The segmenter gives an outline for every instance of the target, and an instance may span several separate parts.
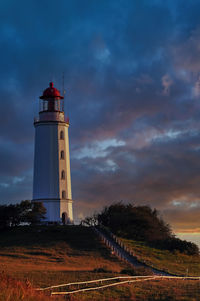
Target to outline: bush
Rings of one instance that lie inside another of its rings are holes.
[[[152,246],[162,249],[166,249],[170,251],[176,251],[176,250],[182,253],[184,253],[188,255],[199,255],[199,250],[198,246],[194,243],[186,241],[187,240],[182,240],[173,236],[169,238],[164,240],[156,241],[152,242]]]
[[[93,272],[98,273],[112,273],[112,271],[108,270],[106,269],[108,268],[101,267],[99,268],[95,268],[93,271]]]
[[[122,269],[120,272],[120,274],[123,274],[133,276],[137,276],[137,274],[135,270],[133,269],[128,268],[130,269]]]
[[[134,267],[136,268],[131,268],[123,269],[119,272],[122,274],[133,276],[142,276],[146,275],[150,276],[148,275],[153,275],[153,271],[152,273],[151,269],[143,267]]]

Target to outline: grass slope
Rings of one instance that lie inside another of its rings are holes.
[[[126,265],[110,254],[109,250],[101,243],[90,228],[77,226],[63,227],[56,226],[54,227],[39,227],[33,228],[25,227],[21,227],[0,233],[0,300],[14,301],[51,300],[55,300],[47,296],[36,294],[33,289],[20,282],[1,276],[7,274],[17,279],[24,281],[28,278],[31,283],[34,287],[41,287],[75,281],[96,279],[118,275],[122,269],[130,269],[130,266]],[[115,287],[108,289],[72,295],[66,300],[94,300],[98,301],[111,300],[173,300],[187,301],[200,300],[200,286],[199,281],[186,281],[167,280],[163,281],[138,282],[134,284]],[[154,249],[148,248],[141,243],[125,240],[126,244],[133,247],[133,250],[144,260],[154,264],[160,269],[162,263],[171,267],[171,262],[177,254],[167,254]],[[101,268],[106,269],[111,272],[105,273],[98,273],[94,271]],[[185,268],[185,261],[183,264],[183,271]],[[198,274],[197,270],[191,274]],[[181,257],[182,261],[186,257]]]
[[[165,250],[161,250],[149,247],[143,242],[134,241],[120,238],[126,246],[133,250],[134,253],[139,260],[151,266],[165,271],[174,274],[178,275],[193,276],[200,276],[200,256],[191,256],[176,251],[172,252]]]
[[[0,233],[0,270],[11,276],[21,280],[28,278],[33,285],[42,287],[71,281],[75,281],[99,278],[100,274],[93,271],[102,268],[110,272],[105,275],[113,275],[120,272],[122,269],[127,268],[127,265],[119,261],[116,257],[112,256],[108,249],[100,242],[92,230],[87,227],[74,226],[62,227],[57,226],[55,227],[38,227],[34,228],[26,227],[20,227],[6,231]]]

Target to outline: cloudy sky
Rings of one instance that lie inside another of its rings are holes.
[[[62,74],[65,73],[65,110],[70,118],[70,144],[74,213],[77,220],[114,202],[122,200],[136,204],[147,204],[160,210],[164,218],[179,232],[200,232],[200,67],[200,0],[186,0],[60,0],[56,1],[38,0],[24,1],[6,0],[0,2],[0,78],[1,102],[0,117],[0,204],[14,202],[32,198],[34,134],[33,119],[37,112],[37,100],[52,79],[58,89],[62,89]]]

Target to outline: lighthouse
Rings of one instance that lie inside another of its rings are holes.
[[[69,142],[68,130],[69,128],[69,119],[65,117],[64,108],[64,98],[54,86],[52,82],[50,82],[49,86],[40,97],[40,101],[39,116],[34,120],[35,134],[34,166],[33,193],[33,202],[42,202],[46,209],[46,222],[54,222],[68,224],[73,223],[72,199],[70,165]]]

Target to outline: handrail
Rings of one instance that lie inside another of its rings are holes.
[[[94,227],[94,231],[99,235],[107,246],[107,247],[111,248],[117,257],[126,261],[132,265],[134,264],[128,259],[126,255],[122,253],[120,249],[130,257],[135,260],[136,260],[136,263],[144,267],[151,269],[155,274],[165,276],[178,276],[166,271],[153,266],[153,265],[148,264],[145,262],[139,259],[130,248],[125,245],[120,239],[109,230],[105,228],[105,229],[102,230],[106,230],[107,233],[102,232],[101,229],[96,229],[98,228]],[[114,246],[113,247],[112,241],[110,241],[113,240],[118,246],[117,250]],[[110,240],[108,237],[109,235],[111,238],[112,239]]]

